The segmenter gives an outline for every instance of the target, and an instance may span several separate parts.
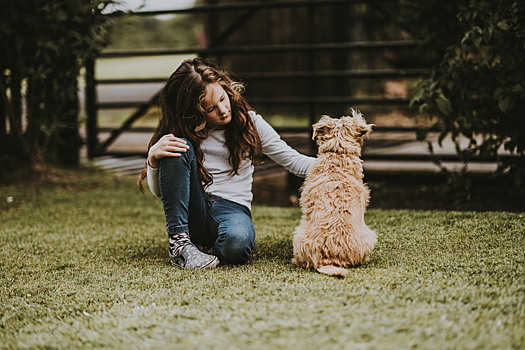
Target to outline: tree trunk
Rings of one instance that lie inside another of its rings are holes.
[[[22,119],[22,106],[21,85],[19,67],[15,65],[11,67],[10,86],[11,99],[8,103],[10,108],[9,125],[9,134],[7,138],[7,146],[6,144],[7,153],[12,156],[13,161],[29,161],[29,154],[27,146],[24,142],[23,138]]]
[[[56,100],[63,105],[58,107],[61,113],[58,116],[57,132],[56,155],[61,164],[68,166],[79,166],[79,156],[80,144],[78,116],[79,108],[77,74],[74,74],[77,63],[76,57],[70,57],[67,61],[68,70],[61,75],[59,72],[58,85],[67,91],[74,91],[74,93],[63,96],[62,100]]]
[[[7,126],[6,119],[7,115],[6,112],[7,104],[4,102],[8,100],[4,90],[5,84],[4,74],[2,73],[5,69],[0,68],[0,79],[1,79],[0,83],[2,87],[0,90],[0,94],[3,94],[0,97],[0,164],[3,164],[4,159],[7,155]]]

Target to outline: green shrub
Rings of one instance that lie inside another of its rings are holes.
[[[430,117],[441,130],[439,144],[449,135],[455,143],[457,153],[467,166],[473,156],[496,158],[498,162],[498,173],[509,171],[521,194],[525,194],[525,119],[523,113],[525,109],[525,2],[515,0],[441,2],[432,0],[423,2],[410,0],[402,2],[400,10],[404,21],[420,28],[419,34],[426,37],[428,45],[444,52],[442,58],[425,78],[418,83],[410,105],[418,105],[420,113]],[[512,157],[501,158],[503,151],[509,152]],[[426,139],[426,133],[420,133],[420,139]],[[460,143],[462,138],[468,140],[468,144]],[[430,13],[435,14],[430,21]]]
[[[80,146],[80,140],[78,136],[78,87],[77,78],[85,60],[95,58],[106,43],[108,27],[108,21],[101,11],[114,0],[52,0],[14,1],[0,0],[0,120],[9,119],[9,129],[4,122],[0,123],[0,159],[8,168],[10,163],[18,164],[25,160],[32,164],[45,162],[50,158],[56,158],[64,164],[78,164],[78,150]]]

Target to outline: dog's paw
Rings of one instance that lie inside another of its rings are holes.
[[[317,267],[317,271],[327,274],[332,276],[345,277],[348,271],[347,269],[342,268],[334,266],[322,266],[318,268]]]
[[[291,261],[291,263],[299,267],[306,267],[306,264],[305,266],[304,262],[297,260],[299,259],[293,258]]]

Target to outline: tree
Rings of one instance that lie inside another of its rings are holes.
[[[420,28],[419,32],[427,41],[429,47],[435,46],[442,50],[441,59],[432,69],[428,76],[419,82],[411,99],[411,105],[419,105],[420,113],[436,120],[435,126],[442,128],[439,138],[440,142],[449,135],[456,144],[457,153],[467,166],[472,156],[495,157],[498,161],[498,174],[508,170],[521,193],[525,194],[525,111],[525,2],[517,0],[462,0],[445,2],[433,0],[423,1],[406,0],[401,3],[401,15],[404,21]],[[500,156],[503,149],[514,156],[505,160]],[[462,136],[468,140],[468,146],[461,146],[459,141]],[[435,13],[431,20],[427,14]],[[427,137],[423,132],[421,139]]]
[[[78,86],[77,81],[80,69],[86,59],[94,59],[107,43],[107,35],[110,24],[101,11],[113,0],[42,0],[20,1],[0,0],[0,120],[0,135],[3,140],[0,144],[0,152],[3,169],[14,169],[15,165],[23,164],[33,166],[55,160],[66,165],[77,165],[80,140],[78,134]],[[9,122],[7,127],[5,122],[6,116]]]

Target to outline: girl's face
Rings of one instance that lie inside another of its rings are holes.
[[[207,84],[206,93],[202,106],[205,110],[206,116],[207,127],[214,129],[221,129],[231,122],[231,111],[230,100],[228,95],[219,83]]]

